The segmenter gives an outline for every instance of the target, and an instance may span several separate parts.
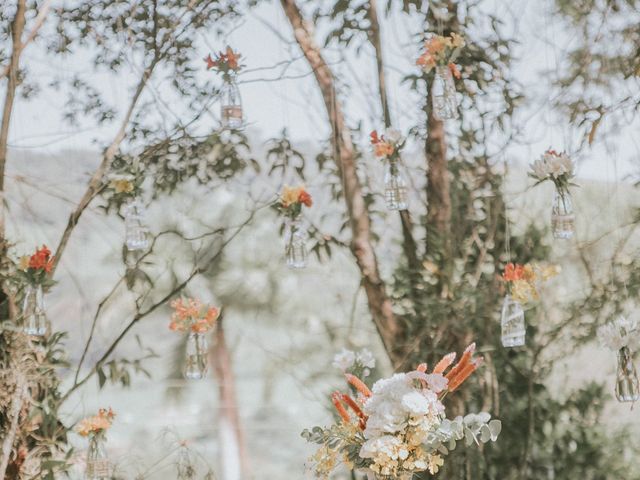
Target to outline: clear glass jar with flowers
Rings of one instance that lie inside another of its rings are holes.
[[[37,249],[33,255],[21,257],[19,261],[18,273],[25,284],[24,295],[22,305],[22,329],[26,334],[36,336],[44,336],[48,329],[48,324],[44,299],[44,290],[52,285],[51,273],[55,262],[55,259],[48,247],[44,244],[41,248]]]
[[[616,397],[619,402],[634,402],[640,400],[640,385],[636,369],[633,362],[633,355],[640,345],[640,330],[637,320],[627,318],[622,316],[612,322],[602,326],[598,330],[598,336],[601,344],[617,353],[617,363],[615,393]]]
[[[485,443],[496,440],[501,430],[501,423],[485,412],[476,415],[472,414],[451,420],[447,419],[443,400],[447,394],[456,391],[463,383],[482,363],[482,359],[474,357],[475,343],[466,348],[457,364],[455,352],[448,354],[428,373],[426,364],[419,365],[415,370],[379,380],[370,388],[362,379],[350,373],[344,373],[350,388],[350,393],[335,392],[330,396],[340,419],[329,427],[315,427],[302,433],[303,438],[320,446],[311,460],[317,478],[328,478],[341,462],[350,469],[365,473],[369,479],[408,479],[421,472],[437,473],[445,461],[445,457],[455,448],[457,441],[465,439],[468,445]],[[343,353],[333,361],[347,370],[357,364],[357,357]]]
[[[111,426],[116,414],[110,409],[100,409],[97,415],[85,418],[79,422],[76,428],[77,433],[84,437],[89,437],[89,445],[87,453],[85,476],[85,480],[107,480],[111,478],[109,461],[106,446],[106,432]]]
[[[434,117],[439,120],[453,119],[458,117],[458,102],[454,79],[461,79],[461,74],[455,62],[465,44],[464,38],[455,32],[449,36],[433,35],[425,41],[424,52],[415,63],[426,73],[435,70],[430,90]]]
[[[138,252],[147,250],[149,246],[149,229],[147,225],[145,208],[141,198],[143,177],[137,170],[134,174],[112,174],[106,187],[106,191],[110,194],[110,201],[114,203],[117,208],[121,208],[125,226],[125,245],[128,252]]]
[[[312,197],[303,186],[294,187],[284,186],[279,198],[272,206],[285,217],[285,252],[287,267],[294,269],[306,268],[307,263],[308,254],[306,246],[307,233],[302,222],[302,206],[309,208],[313,205]]]
[[[207,65],[207,70],[214,70],[222,74],[223,84],[220,94],[221,100],[221,121],[223,128],[236,129],[241,128],[243,124],[243,111],[242,102],[239,89],[236,81],[236,77],[242,66],[239,61],[241,56],[239,53],[233,51],[232,47],[227,46],[225,52],[220,52],[212,56],[208,55],[205,61]]]
[[[554,238],[559,239],[571,239],[575,232],[575,216],[569,186],[577,186],[572,180],[574,176],[574,164],[566,152],[559,153],[550,149],[532,164],[529,175],[536,180],[535,186],[546,181],[550,181],[554,184],[555,188],[551,212],[551,227]]]
[[[406,181],[402,172],[402,163],[400,153],[405,144],[405,140],[399,131],[393,128],[389,128],[380,136],[376,130],[372,131],[370,135],[370,141],[373,148],[375,157],[382,160],[385,164],[385,171],[384,180],[386,205],[389,210],[406,210],[408,207],[408,190]]]
[[[174,310],[169,325],[169,330],[188,334],[186,344],[183,374],[186,379],[203,379],[207,371],[207,347],[206,334],[215,327],[221,311],[215,307],[205,304],[198,299],[192,298],[180,298],[171,302],[171,306]]]
[[[539,299],[539,283],[546,281],[559,273],[559,266],[542,266],[535,264],[522,264],[507,263],[501,278],[505,284],[508,292],[504,299],[501,314],[501,339],[503,346],[508,348],[521,346],[525,345],[526,331],[526,325],[523,305]]]

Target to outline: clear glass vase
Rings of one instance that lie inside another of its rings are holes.
[[[22,310],[23,324],[23,330],[27,335],[41,336],[45,335],[47,328],[47,320],[45,310],[44,295],[42,285],[28,285],[25,291]]]
[[[128,250],[133,251],[146,250],[149,246],[149,230],[146,224],[146,216],[144,207],[141,201],[137,198],[130,201],[125,207],[124,213],[125,225],[125,243]]]
[[[306,232],[302,226],[301,219],[298,217],[294,219],[287,218],[285,228],[285,255],[288,268],[297,269],[305,268],[307,264],[307,259],[308,255],[306,247],[306,240],[307,236]]]
[[[186,379],[196,380],[203,379],[207,372],[207,342],[205,336],[205,334],[201,333],[190,332],[187,339],[184,368],[183,374]]]
[[[225,79],[220,95],[221,95],[221,121],[223,128],[237,129],[243,126],[243,113],[242,102],[239,89],[234,78],[229,77]]]
[[[107,480],[110,478],[109,463],[106,447],[106,438],[103,433],[90,436],[86,465],[85,480]]]
[[[513,299],[509,294],[504,299],[501,316],[501,336],[502,346],[509,348],[525,345],[526,329],[524,311],[521,304]]]
[[[559,239],[572,239],[575,229],[575,217],[570,192],[565,188],[556,188],[553,199],[551,219],[551,227],[554,238]]]
[[[458,103],[457,94],[452,73],[448,66],[438,66],[437,65],[431,90],[433,110],[434,117],[439,120],[453,119],[458,117],[458,110],[457,112]]]
[[[631,352],[628,347],[624,347],[618,351],[617,357],[618,361],[615,393],[616,397],[619,402],[637,402],[640,398],[640,387],[637,374],[632,357]]]
[[[388,210],[405,210],[408,208],[407,195],[408,190],[406,182],[402,175],[400,165],[397,160],[387,160],[385,167],[385,174],[384,178],[385,190],[385,199]]]

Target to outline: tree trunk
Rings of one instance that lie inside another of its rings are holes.
[[[231,355],[226,344],[223,325],[223,317],[220,317],[215,336],[215,344],[211,350],[211,354],[218,383],[220,403],[219,428],[219,437],[220,459],[222,480],[241,480],[250,478],[250,467],[245,440],[240,420]]]
[[[293,29],[295,39],[312,69],[323,98],[328,117],[333,126],[336,154],[334,159],[340,175],[352,232],[351,249],[361,273],[362,281],[372,317],[390,359],[395,364],[402,356],[397,353],[396,339],[401,335],[401,329],[394,315],[391,302],[387,295],[385,285],[379,274],[378,263],[371,239],[371,227],[369,215],[362,193],[360,181],[357,175],[354,149],[350,131],[345,122],[340,102],[335,97],[335,80],[332,72],[322,56],[320,49],[315,43],[308,23],[304,20],[295,0],[281,0],[284,11]]]

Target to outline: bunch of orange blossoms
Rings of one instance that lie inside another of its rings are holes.
[[[292,218],[296,218],[301,212],[302,206],[311,207],[313,203],[312,197],[306,190],[304,186],[292,187],[285,185],[282,191],[279,199],[275,206],[278,210],[286,216]]]
[[[392,162],[398,161],[400,157],[400,153],[405,144],[405,140],[400,131],[394,128],[390,127],[385,130],[384,134],[380,134],[375,130],[370,133],[370,142],[373,147],[375,157],[382,159],[386,159]]]
[[[221,311],[218,308],[209,306],[203,303],[199,299],[187,298],[179,298],[170,303],[174,309],[169,326],[169,330],[181,332],[205,333],[214,327]]]
[[[509,293],[514,300],[522,304],[538,299],[539,297],[537,282],[541,281],[545,281],[559,273],[559,267],[555,265],[547,266],[541,266],[534,264],[528,264],[522,265],[520,264],[508,263],[501,278],[507,285]]]
[[[241,55],[233,51],[231,47],[227,46],[225,52],[220,52],[214,55],[213,59],[210,53],[204,60],[206,62],[208,70],[216,70],[222,73],[226,77],[233,73],[238,72],[242,67],[239,62]]]
[[[437,66],[448,66],[452,74],[456,78],[460,79],[460,72],[457,66],[454,62],[465,43],[464,38],[457,33],[453,33],[448,37],[435,35],[425,41],[424,49],[424,53],[417,59],[416,64],[422,68],[425,73],[427,73]]]
[[[109,409],[100,409],[97,415],[85,418],[79,422],[76,428],[77,433],[85,437],[91,435],[98,435],[107,431],[110,427],[115,417],[115,414],[110,407]]]

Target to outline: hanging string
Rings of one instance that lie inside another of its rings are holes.
[[[507,257],[507,263],[511,263],[510,237],[510,223],[508,211],[508,206],[506,200],[506,192],[503,192],[504,204],[505,232],[505,249]],[[508,172],[508,168],[506,158],[503,158],[504,168],[504,174],[503,178],[506,179]]]

